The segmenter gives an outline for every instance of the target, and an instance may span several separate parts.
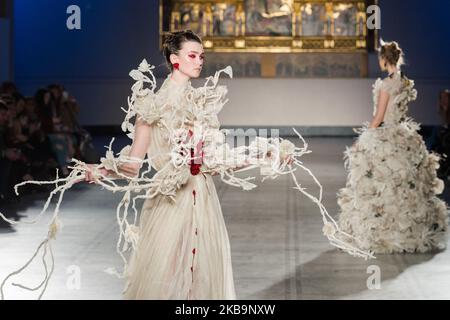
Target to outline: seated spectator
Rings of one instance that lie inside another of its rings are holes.
[[[445,90],[440,93],[439,104],[439,111],[441,115],[443,122],[442,126],[433,130],[433,133],[427,141],[427,146],[432,150],[438,153],[443,157],[441,157],[440,166],[438,173],[439,177],[443,179],[448,179],[450,175],[450,117],[450,90]]]
[[[5,102],[0,99],[0,200],[11,198],[12,194],[12,184],[18,180],[21,167],[20,163],[22,156],[19,149],[7,147],[7,136],[9,111]]]
[[[78,124],[76,117],[79,109],[76,100],[60,85],[51,85],[46,89],[41,89],[37,91],[34,97],[23,97],[18,91],[14,83],[5,81],[0,87],[0,199],[15,199],[13,186],[25,180],[48,180],[54,178],[56,168],[59,167],[60,176],[65,176],[69,174],[68,165],[73,157],[83,160],[89,163],[95,163],[99,161],[99,156],[93,145],[91,135]]]
[[[69,173],[67,166],[71,159],[69,152],[70,144],[61,127],[61,121],[57,112],[57,96],[53,96],[47,89],[39,89],[35,96],[36,108],[41,121],[43,130],[50,142],[51,148],[56,157],[62,176],[67,176]]]

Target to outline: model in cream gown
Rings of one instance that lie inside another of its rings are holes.
[[[377,80],[374,86],[373,94],[375,113],[380,89],[389,94],[389,101],[382,126],[378,128],[364,128],[354,146],[345,153],[348,172],[347,186],[339,191],[338,200],[341,209],[339,224],[342,230],[354,236],[355,244],[362,249],[382,253],[424,252],[445,248],[448,220],[446,204],[436,196],[443,191],[444,184],[437,176],[436,171],[439,166],[439,157],[428,152],[422,138],[418,132],[420,126],[407,116],[408,104],[416,99],[417,92],[414,88],[414,83],[398,72],[383,80]]]
[[[186,182],[176,192],[175,201],[163,195],[145,201],[140,216],[139,231],[140,237],[128,269],[128,281],[125,295],[127,299],[236,299],[230,252],[230,244],[220,204],[212,177],[209,173],[201,172],[195,175],[191,173]],[[185,85],[180,85],[168,77],[156,94],[157,108],[161,108],[160,118],[150,121],[151,128],[148,158],[153,157],[153,168],[158,171],[169,161],[168,155],[172,148],[168,141],[168,132],[162,122],[173,128],[179,127],[187,111],[182,108],[187,106],[186,94],[193,90],[190,82]],[[219,127],[217,118],[204,119],[204,125]],[[217,87],[213,93],[224,94],[226,90],[222,87]],[[146,108],[144,102],[141,108]]]

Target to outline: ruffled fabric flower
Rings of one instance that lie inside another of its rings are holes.
[[[323,234],[330,237],[335,235],[336,233],[336,227],[331,223],[326,223],[323,227],[322,232],[323,230]]]
[[[288,140],[283,140],[280,144],[280,157],[281,159],[285,159],[289,157],[290,156],[292,156],[296,148],[294,144]]]
[[[143,119],[151,124],[159,120],[161,116],[161,112],[156,101],[156,96],[155,92],[156,86],[156,79],[151,71],[155,67],[148,64],[146,60],[144,59],[139,66],[137,70],[136,69],[132,70],[129,74],[132,79],[136,81],[131,89],[132,93],[128,100],[128,109],[121,109],[127,113],[122,123],[121,128],[124,132],[128,132],[127,136],[132,139],[134,138],[134,123],[131,121],[136,117]],[[148,84],[150,87],[144,88],[144,84]],[[149,76],[143,74],[148,72]]]
[[[443,193],[444,187],[445,186],[443,180],[436,178],[434,181],[433,186],[433,190],[434,194],[438,195]]]
[[[114,156],[114,152],[112,150],[112,146],[110,143],[109,149],[105,152],[105,157],[101,157],[100,162],[102,167],[110,171],[112,171],[118,173],[119,167],[123,160],[127,159],[131,150],[131,145],[129,145],[125,146],[118,154],[118,158]]]
[[[146,59],[143,59],[143,60],[140,64],[138,68],[139,71],[143,73],[147,73],[154,69],[155,67],[149,64],[148,63]]]

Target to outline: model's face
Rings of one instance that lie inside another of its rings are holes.
[[[204,58],[204,53],[203,46],[197,42],[192,41],[188,41],[183,43],[182,48],[177,55],[173,54],[171,56],[171,63],[179,63],[179,71],[185,74],[190,78],[199,78],[203,66]]]

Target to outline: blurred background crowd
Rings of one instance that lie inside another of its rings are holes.
[[[14,201],[15,197],[13,186],[21,181],[32,180],[51,180],[55,178],[57,168],[59,177],[68,176],[70,163],[72,158],[82,159],[87,162],[98,162],[98,155],[93,146],[91,135],[77,122],[77,115],[79,108],[76,99],[67,92],[62,85],[52,84],[45,88],[38,89],[34,96],[23,96],[18,90],[15,84],[11,82],[4,82],[0,88],[0,202]],[[38,191],[46,187],[37,185],[29,191]]]

